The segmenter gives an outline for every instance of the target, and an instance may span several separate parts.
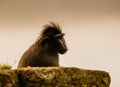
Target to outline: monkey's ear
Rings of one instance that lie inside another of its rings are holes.
[[[42,45],[44,46],[44,44],[48,42],[49,38],[50,37],[44,37],[42,41]]]

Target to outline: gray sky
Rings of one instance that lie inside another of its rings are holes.
[[[65,55],[61,55],[60,58],[60,65],[63,66],[73,66],[88,69],[93,69],[104,70],[109,72],[112,78],[111,87],[119,87],[120,85],[118,81],[120,80],[119,77],[120,69],[118,69],[120,58],[120,0],[0,0],[0,44],[1,42],[0,49],[0,59],[1,59],[0,63],[9,63],[14,67],[16,67],[17,63],[24,52],[36,39],[39,35],[40,31],[42,30],[42,26],[49,23],[49,21],[53,21],[57,22],[61,25],[63,30],[66,34],[65,38],[69,49],[67,53]]]

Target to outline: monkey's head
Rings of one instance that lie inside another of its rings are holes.
[[[63,54],[68,50],[63,36],[66,34],[62,33],[61,29],[60,29],[59,25],[58,25],[54,23],[49,24],[51,25],[46,25],[44,26],[44,30],[43,30],[41,35],[42,39],[42,43],[43,47],[46,46],[48,46],[48,50],[49,49],[53,51],[56,51],[61,54]]]

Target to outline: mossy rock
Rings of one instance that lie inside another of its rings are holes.
[[[104,71],[91,70],[87,70],[71,67],[37,67],[35,68],[22,68],[17,71],[19,71],[19,75],[20,85],[22,87],[109,87],[110,83],[110,77],[108,73]]]
[[[13,70],[11,69],[4,69],[0,70],[0,87],[109,87],[110,85],[110,78],[109,73],[108,73],[104,71],[93,70],[89,70],[81,69],[73,67],[30,67],[28,68],[22,68]]]
[[[2,69],[1,71],[0,69],[0,87],[18,87],[18,78],[16,72],[14,70],[10,70],[6,69],[7,70]]]

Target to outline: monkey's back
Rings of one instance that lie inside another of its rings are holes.
[[[18,68],[25,67],[29,66],[34,67],[49,66],[59,66],[59,57],[58,53],[53,53],[51,54],[46,52],[46,51],[39,49],[41,48],[36,47],[36,46],[34,43],[29,49],[25,51],[18,64]]]

